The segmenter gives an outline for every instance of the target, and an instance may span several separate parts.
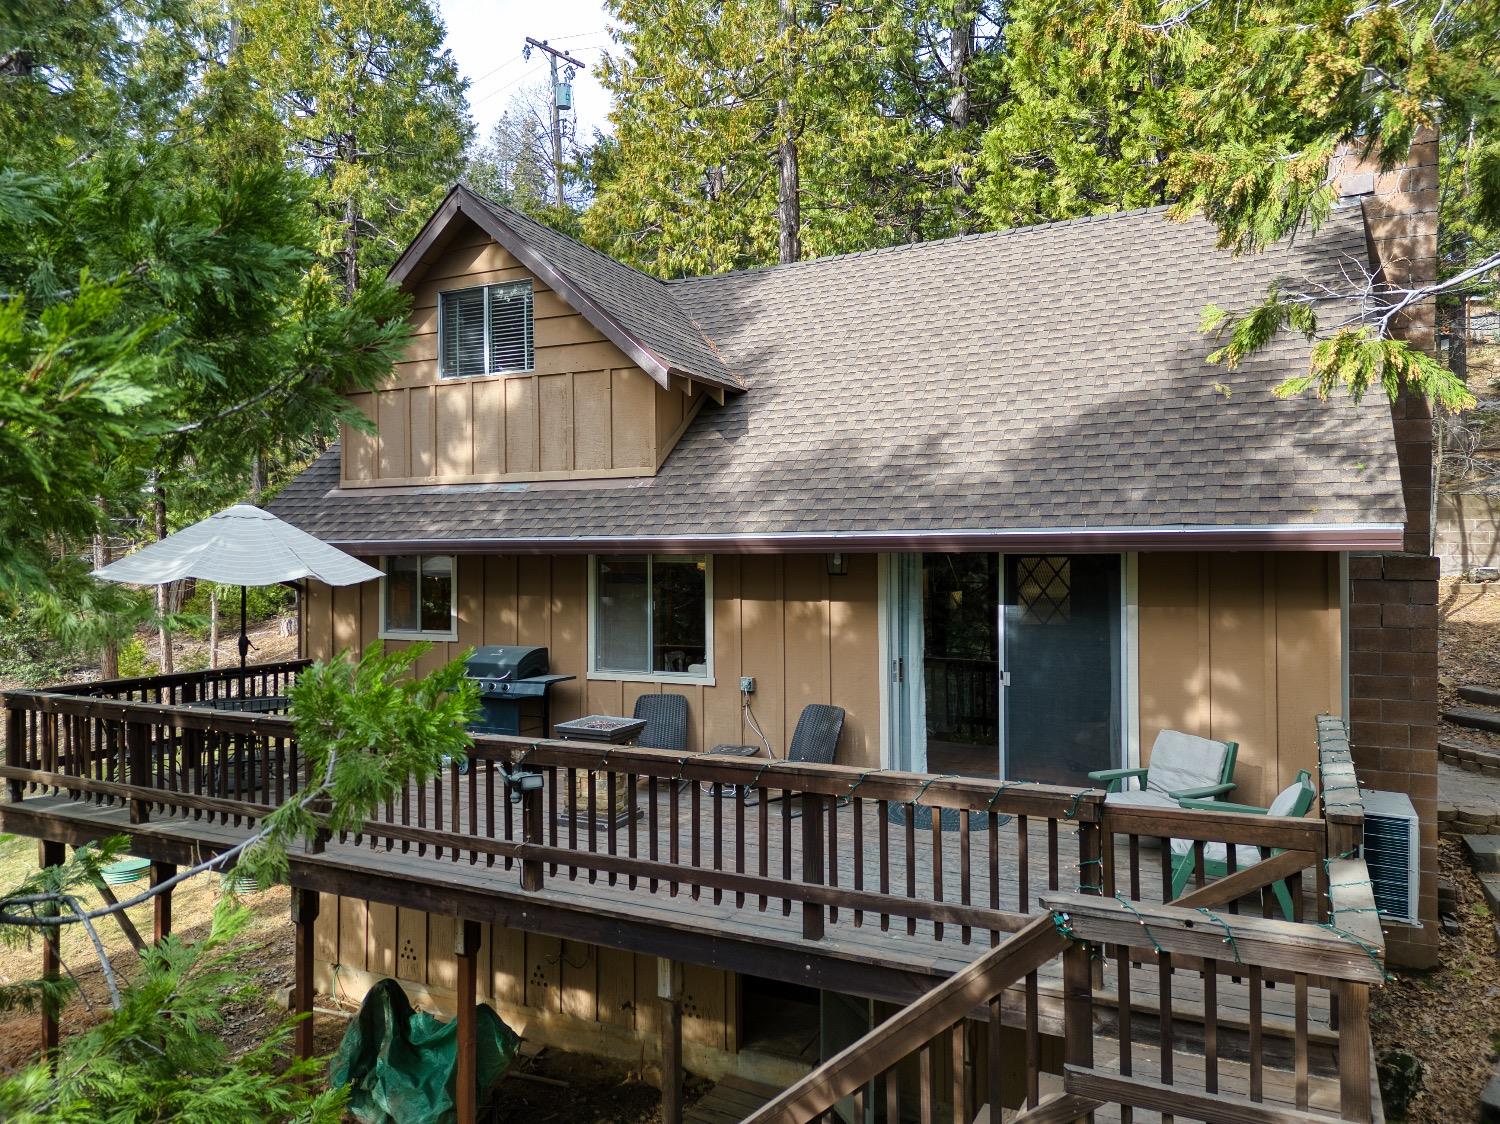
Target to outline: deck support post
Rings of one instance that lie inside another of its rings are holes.
[[[1074,940],[1063,953],[1064,1053],[1065,1064],[1087,1069],[1093,1068],[1093,959],[1089,943]]]
[[[480,922],[460,918],[455,931],[457,1029],[455,1087],[455,1109],[457,1124],[475,1124],[478,1114],[477,978],[477,959],[482,936]]]
[[[149,740],[149,729],[144,723],[128,722],[126,726],[126,743],[129,777],[129,784],[139,788],[150,788],[152,780],[150,769]],[[129,822],[133,824],[146,823],[149,818],[149,801],[142,799],[131,799],[129,806]]]
[[[1079,855],[1079,893],[1098,895],[1103,894],[1104,874],[1103,856],[1105,849],[1101,822],[1095,821],[1080,821],[1077,828],[1077,840]],[[1090,959],[1094,987],[1102,988],[1104,984],[1103,967],[1103,948],[1092,946],[1095,953]]]
[[[682,1020],[683,970],[681,964],[667,958],[658,958],[658,994],[661,1004],[660,1032],[661,1036],[661,1107],[663,1124],[681,1124],[683,1113]]]
[[[5,759],[8,767],[18,769],[25,766],[25,711],[6,708],[6,748]],[[18,803],[23,799],[23,781],[14,777],[6,781],[7,798],[11,803]]]
[[[319,912],[320,898],[317,892],[293,886],[291,890],[290,909],[294,930],[294,974],[291,998],[291,1013],[301,1018],[294,1027],[293,1041],[295,1056],[300,1060],[307,1060],[314,1056],[313,975],[315,922]]]
[[[1347,1120],[1371,1120],[1372,1100],[1371,1049],[1369,1016],[1370,1008],[1370,990],[1367,984],[1340,981],[1335,990],[1342,1023],[1338,1032],[1338,1062],[1340,1077],[1340,1115]]]
[[[153,941],[159,943],[172,932],[172,888],[157,892],[153,897],[153,920],[154,924]],[[177,866],[172,863],[153,861],[151,865],[151,879],[154,887],[176,876]]]
[[[822,885],[825,881],[826,859],[825,827],[829,801],[828,797],[812,793],[803,793],[801,797],[802,843],[802,879],[805,884]],[[802,906],[804,939],[822,940],[825,930],[825,908],[817,903],[804,901]]]
[[[58,981],[61,964],[59,950],[60,930],[58,926],[47,926],[42,930],[41,955],[41,977],[47,981]],[[59,1036],[58,1012],[50,1010],[43,1004],[41,1016],[41,1053],[51,1067],[55,1067]],[[41,838],[38,849],[39,864],[44,867],[61,866],[66,860],[64,843]],[[59,908],[55,902],[41,906],[41,913],[56,917]]]
[[[521,825],[523,842],[529,845],[541,846],[545,844],[544,828],[545,814],[543,802],[545,792],[540,788],[521,791]],[[524,858],[521,863],[520,881],[523,891],[533,892],[543,889],[544,874],[542,861]]]

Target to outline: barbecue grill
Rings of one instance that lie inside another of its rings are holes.
[[[480,647],[465,661],[465,676],[477,682],[480,690],[480,710],[477,719],[470,727],[474,732],[512,735],[547,736],[550,726],[550,690],[557,683],[572,680],[575,676],[550,673],[547,647],[506,645]]]

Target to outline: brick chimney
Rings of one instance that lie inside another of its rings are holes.
[[[1410,797],[1421,819],[1420,929],[1397,925],[1387,926],[1388,957],[1394,963],[1427,968],[1437,960],[1437,688],[1438,560],[1432,556],[1435,475],[1433,421],[1428,401],[1409,393],[1392,404],[1393,431],[1406,511],[1402,553],[1351,555],[1349,562],[1349,723],[1356,770],[1363,788],[1402,791]],[[1426,129],[1417,136],[1406,164],[1385,173],[1350,149],[1335,157],[1333,169],[1344,199],[1358,199],[1363,210],[1371,268],[1387,283],[1404,286],[1422,285],[1436,279],[1438,234],[1437,133]],[[1437,354],[1435,301],[1427,301],[1408,310],[1393,327],[1393,334],[1432,355]]]

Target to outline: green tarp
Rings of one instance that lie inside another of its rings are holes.
[[[349,1113],[363,1124],[447,1124],[455,1120],[456,1020],[444,1022],[424,1012],[415,1012],[403,990],[395,980],[384,979],[371,989],[331,1061],[330,1081],[334,1085],[351,1085]],[[480,1099],[509,1068],[521,1039],[489,1006],[477,1006],[478,1060],[478,1092]]]

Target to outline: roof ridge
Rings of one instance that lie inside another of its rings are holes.
[[[1150,206],[1010,227],[989,231],[979,231],[940,238],[906,242],[837,254],[822,255],[796,261],[667,279],[664,283],[670,288],[696,282],[715,281],[723,278],[795,270],[804,267],[879,255],[884,255],[965,242],[994,239],[1089,223],[1136,217],[1153,213],[1171,211],[1172,203]]]
[[[552,235],[566,240],[594,255],[667,289],[669,285],[661,279],[598,249],[566,232],[559,230],[523,211],[499,202],[476,190],[465,181],[460,181],[466,189],[488,207],[509,216],[514,216],[542,228]]]

